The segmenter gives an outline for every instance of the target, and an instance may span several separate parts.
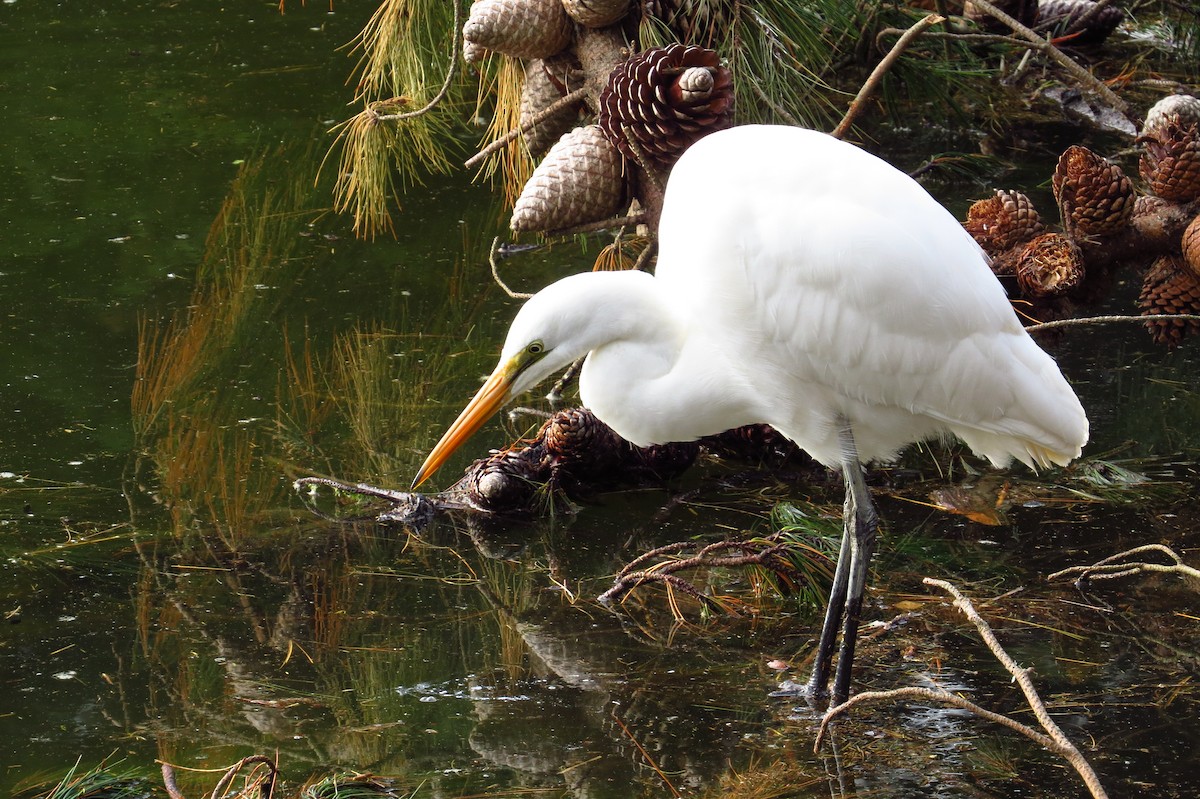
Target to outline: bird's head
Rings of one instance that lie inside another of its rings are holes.
[[[512,324],[496,368],[428,455],[413,481],[414,489],[427,479],[472,435],[478,430],[504,405],[587,353],[591,348],[585,341],[588,324],[580,318],[581,304],[587,296],[585,279],[595,272],[563,279],[547,287],[526,302]]]

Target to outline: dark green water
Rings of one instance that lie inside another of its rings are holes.
[[[249,753],[276,754],[289,785],[336,771],[374,771],[424,795],[507,795],[538,788],[550,795],[630,797],[720,791],[731,774],[780,780],[794,796],[829,796],[832,787],[878,796],[1082,796],[1071,775],[1027,742],[952,712],[882,710],[840,733],[838,754],[811,755],[812,722],[769,694],[779,677],[765,663],[807,654],[817,611],[767,599],[760,614],[672,623],[662,592],[648,592],[618,616],[593,602],[619,567],[655,544],[734,529],[766,530],[774,500],[811,498],[837,509],[838,495],[820,483],[741,476],[741,465],[704,465],[667,491],[631,491],[538,523],[442,519],[415,540],[399,529],[328,524],[313,517],[289,488],[293,477],[313,473],[400,487],[490,365],[513,305],[491,286],[484,253],[501,226],[489,189],[457,176],[409,193],[395,238],[355,241],[348,220],[329,213],[329,171],[313,186],[331,125],[347,115],[348,43],[368,13],[349,4],[228,5],[125,3],[114,8],[17,0],[0,5],[0,103],[8,125],[0,153],[0,289],[3,293],[0,437],[0,614],[0,792],[108,760],[154,775],[156,757],[177,764],[187,796],[210,791],[221,770]],[[1154,540],[1172,544],[1194,563],[1192,491],[1198,426],[1195,343],[1166,355],[1135,328],[1114,328],[1052,340],[1094,421],[1093,453],[1171,457],[1155,474],[1176,483],[1160,491],[1064,502],[1080,484],[1060,474],[1015,505],[1005,526],[987,529],[904,501],[925,492],[911,476],[883,506],[891,525],[869,618],[886,620],[919,602],[909,626],[864,645],[863,687],[937,680],[1020,716],[1008,679],[959,620],[926,596],[920,575],[953,576],[979,597],[1025,589],[994,608],[993,620],[1019,660],[1031,664],[1069,735],[1086,748],[1113,795],[1194,796],[1197,595],[1171,579],[1106,587],[1094,598],[1043,582],[1044,573]],[[511,268],[513,281],[533,287],[594,257],[568,245]],[[446,469],[445,484],[468,463],[536,422],[495,424]],[[157,375],[162,379],[150,420],[131,399]]]

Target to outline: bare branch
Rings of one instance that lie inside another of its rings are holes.
[[[533,116],[524,123],[491,142],[464,163],[464,168],[472,169],[489,156],[496,152],[524,133],[560,111],[583,100],[587,94],[585,88],[579,88],[565,95]]]
[[[1088,762],[1052,718],[1037,692],[1030,677],[1030,670],[1021,668],[1003,648],[986,622],[977,612],[969,600],[954,586],[946,581],[926,577],[923,581],[926,585],[938,587],[955,597],[954,604],[975,626],[980,636],[994,655],[1007,669],[1023,692],[1030,707],[1041,726],[1055,743],[1055,750],[1066,759],[1078,772],[1095,799],[1107,799],[1107,795],[1100,783],[1098,777]]]
[[[1046,578],[1051,581],[1075,576],[1077,582],[1092,580],[1113,579],[1145,573],[1157,573],[1178,574],[1200,583],[1200,570],[1185,564],[1180,556],[1169,547],[1159,544],[1147,544],[1108,557],[1088,566],[1075,566],[1055,572]],[[1173,562],[1170,564],[1151,563],[1133,560],[1134,557],[1147,552],[1156,552],[1162,554]]]
[[[1025,327],[1026,332],[1038,332],[1052,329],[1093,325],[1097,324],[1160,321],[1176,320],[1183,321],[1200,321],[1200,314],[1147,314],[1145,315],[1108,315],[1057,320],[1033,324]]]
[[[1018,35],[1024,38],[1037,50],[1049,58],[1073,76],[1078,82],[1098,95],[1109,105],[1123,115],[1128,113],[1128,104],[1118,96],[1101,81],[1056,47],[1051,42],[995,6],[987,0],[973,0],[974,5],[1009,27]]]
[[[944,21],[945,17],[935,14],[929,14],[910,27],[897,41],[886,56],[878,64],[864,83],[849,107],[844,117],[830,135],[841,140],[859,115],[885,75],[912,41],[931,26]]]

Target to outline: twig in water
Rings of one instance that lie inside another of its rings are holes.
[[[995,656],[1012,676],[1024,694],[1028,704],[1045,734],[1010,718],[985,709],[953,693],[940,689],[912,687],[880,692],[864,692],[827,711],[822,719],[814,748],[819,746],[831,721],[858,704],[878,700],[915,697],[937,701],[967,710],[983,718],[1003,725],[1026,736],[1067,760],[1077,772],[1095,799],[1107,799],[1107,795],[1090,764],[1051,717],[1032,683],[1029,669],[1021,668],[1001,646],[988,624],[976,611],[971,603],[955,586],[944,580],[925,578],[924,583],[944,590],[955,598],[954,604],[975,626],[981,637]]]
[[[532,293],[513,292],[499,275],[496,260],[496,256],[499,245],[500,236],[494,237],[491,249],[489,253],[489,263],[494,281],[510,298],[519,299],[528,299],[532,297]]]
[[[1100,96],[1107,104],[1121,114],[1127,114],[1128,104],[1119,97],[1101,81],[1039,34],[1018,21],[986,0],[973,0],[975,6],[1009,27],[1019,36],[1025,39],[1037,50],[1045,55],[1069,73],[1081,84]]]
[[[1169,547],[1159,544],[1147,544],[1105,558],[1091,565],[1070,567],[1051,574],[1046,579],[1051,581],[1075,576],[1076,584],[1092,580],[1114,579],[1148,572],[1159,573],[1180,574],[1200,584],[1200,570],[1185,564],[1180,556]],[[1162,554],[1173,562],[1166,564],[1137,561],[1132,558],[1147,552],[1156,552]]]

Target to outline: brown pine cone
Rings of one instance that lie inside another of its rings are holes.
[[[1192,275],[1200,279],[1200,215],[1189,224],[1182,237],[1181,247],[1184,263]]]
[[[993,0],[992,5],[1028,27],[1034,25],[1039,13],[1039,0]],[[993,33],[1006,34],[1010,32],[1009,26],[996,19],[970,0],[965,1],[963,11],[963,15],[986,31]]]
[[[716,52],[695,46],[672,44],[662,48],[656,48],[631,56],[614,70],[598,100],[599,112],[597,122],[607,138],[626,156],[638,160],[639,154],[660,167],[670,166],[687,147],[703,136],[731,125],[733,100],[731,72],[721,65]]]
[[[796,444],[770,425],[764,424],[751,424],[729,430],[719,434],[701,439],[701,444],[714,454],[741,459],[783,461],[804,456],[803,451]]]
[[[1028,197],[1017,191],[997,190],[993,196],[976,202],[970,207],[964,227],[989,255],[995,256],[1033,238],[1044,230],[1039,214]]]
[[[561,0],[566,11],[576,22],[587,27],[600,28],[613,24],[625,16],[629,8],[630,0]]]
[[[543,467],[541,453],[536,447],[525,447],[495,452],[487,458],[476,461],[456,486],[464,491],[469,501],[480,509],[492,512],[522,511],[531,509],[538,490],[548,479],[548,473]]]
[[[1200,137],[1197,124],[1186,122],[1176,115],[1168,117],[1159,125],[1139,136],[1137,140],[1146,147],[1139,164],[1141,176],[1146,181],[1151,192],[1168,201],[1179,203],[1188,202],[1200,196]]]
[[[1200,98],[1185,94],[1173,94],[1163,97],[1158,101],[1147,111],[1142,130],[1143,135],[1152,135],[1167,124],[1169,117],[1177,117],[1181,125],[1195,124],[1200,128]]]
[[[565,108],[543,119],[531,127],[525,127],[531,120],[566,94],[566,85],[562,80],[562,75],[556,74],[556,64],[549,64],[541,59],[532,59],[526,64],[525,81],[522,91],[520,110],[520,124],[523,131],[523,137],[530,154],[535,158],[541,157],[557,141],[574,127],[579,115],[580,104]]]
[[[1064,235],[1057,233],[1046,233],[1037,237],[1027,244],[1018,258],[1015,269],[1017,280],[1023,292],[1029,297],[1040,298],[1064,294],[1077,288],[1083,280],[1084,272],[1082,257],[1076,245]]]
[[[1073,144],[1061,156],[1052,179],[1053,190],[1061,211],[1064,225],[1073,236],[1109,236],[1121,231],[1127,226],[1132,215],[1136,197],[1132,183],[1119,167],[1085,147]]]
[[[1072,46],[1100,44],[1124,21],[1125,13],[1114,5],[1108,5],[1086,20],[1086,24],[1082,24],[1096,5],[1095,0],[1041,0],[1037,17],[1037,28],[1050,30],[1057,43]]]
[[[1161,256],[1153,263],[1144,278],[1139,301],[1143,315],[1160,314],[1200,314],[1200,280],[1185,267],[1182,257],[1171,254]],[[1186,335],[1200,331],[1200,323],[1186,320],[1152,320],[1145,323],[1156,343],[1172,348],[1178,345]]]
[[[543,58],[557,54],[570,43],[573,33],[573,25],[560,0],[476,0],[471,7],[468,19],[463,28],[463,40],[475,52],[482,48],[519,58]]]
[[[677,477],[693,465],[699,454],[700,446],[697,441],[653,445],[642,448],[635,448],[634,459],[634,467],[629,470],[643,480],[659,482]]]
[[[561,466],[565,465],[578,473],[596,473],[612,470],[629,451],[629,444],[586,408],[572,408],[558,411],[544,424],[538,435],[548,454]]]
[[[595,125],[577,128],[566,134],[553,146],[527,182],[514,206],[510,224],[514,231],[541,231],[558,230],[605,219],[613,215],[618,210],[624,194],[623,165],[621,155]]]

